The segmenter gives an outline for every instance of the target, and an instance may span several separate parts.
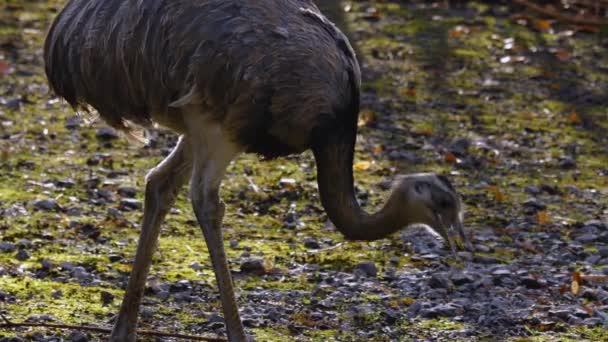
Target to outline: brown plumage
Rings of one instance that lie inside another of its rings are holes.
[[[312,149],[316,160],[321,201],[329,217],[346,238],[354,240],[373,240],[382,238],[413,223],[424,223],[431,226],[453,246],[451,226],[467,244],[462,228],[462,210],[459,197],[447,179],[433,174],[406,175],[397,182],[383,209],[370,215],[360,208],[355,196],[352,169],[359,105],[360,71],[355,55],[346,37],[307,0],[70,0],[57,17],[49,31],[44,50],[47,76],[52,89],[77,109],[94,108],[107,123],[123,131],[129,131],[136,125],[147,127],[157,122],[182,135],[174,151],[147,175],[143,223],[132,273],[112,335],[111,341],[134,341],[138,310],[161,223],[174,202],[180,188],[189,181],[193,208],[206,240],[219,288],[229,341],[244,341],[246,337],[239,316],[222,239],[221,225],[225,207],[219,197],[219,190],[226,167],[241,152],[253,152],[270,158]]]
[[[248,1],[154,0],[105,1],[71,0],[59,15],[50,30],[45,46],[46,71],[52,88],[73,106],[85,109],[90,105],[112,126],[124,130],[133,128],[127,122],[148,127],[154,120],[183,132],[173,108],[195,103],[204,108],[205,114],[222,123],[246,150],[270,157],[302,151],[310,146],[312,132],[333,120],[343,104],[359,100],[351,97],[359,82],[359,69],[353,52],[344,35],[318,11],[311,1],[252,0]]]

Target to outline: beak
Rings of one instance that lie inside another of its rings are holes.
[[[446,234],[447,242],[454,257],[457,257],[457,248],[456,250],[457,245],[455,240],[453,231],[452,226],[449,226],[445,224],[441,215],[437,214],[436,218],[440,225],[441,225],[442,231],[446,232]]]
[[[463,225],[459,220],[455,223],[448,226],[444,222],[441,215],[437,215],[437,219],[443,230],[447,232],[447,242],[450,248],[453,255],[457,257],[457,249],[464,250],[462,249],[472,252],[474,251],[473,245],[465,234]]]
[[[450,232],[456,231],[458,235],[459,239],[459,247],[464,247],[467,251],[472,252],[474,251],[474,248],[464,231],[464,228],[461,221],[459,219],[458,222],[451,227]]]

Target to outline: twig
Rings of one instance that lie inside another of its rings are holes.
[[[47,328],[67,330],[67,329],[88,331],[97,333],[110,334],[113,329],[100,327],[80,325],[53,324],[51,323],[32,323],[26,322],[16,323],[12,322],[0,312],[0,316],[5,323],[0,323],[0,328],[36,327],[40,327]],[[219,341],[226,341],[226,339],[218,337],[210,337],[193,335],[174,333],[166,333],[148,330],[141,330],[137,329],[137,334],[143,336],[166,337],[176,338],[194,341],[210,341],[214,342]]]
[[[511,0],[516,3],[524,6],[534,11],[554,18],[560,21],[580,25],[607,26],[608,26],[608,21],[602,20],[596,17],[592,18],[585,18],[578,16],[572,16],[564,15],[560,13],[547,8],[542,7],[535,4],[527,0]]]

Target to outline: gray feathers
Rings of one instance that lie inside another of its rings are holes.
[[[45,45],[46,72],[52,89],[76,108],[94,107],[107,123],[119,129],[129,130],[128,122],[148,127],[159,116],[171,121],[171,108],[194,104],[200,106],[201,112],[222,123],[248,150],[266,155],[274,148],[282,154],[300,151],[310,146],[310,136],[319,115],[327,115],[345,106],[351,99],[352,90],[359,87],[359,69],[353,52],[344,35],[322,15],[310,0],[70,0],[51,26]],[[278,146],[253,146],[258,143]]]

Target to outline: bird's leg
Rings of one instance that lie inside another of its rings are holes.
[[[221,136],[213,138],[207,136],[205,147],[195,152],[191,186],[191,193],[193,208],[204,235],[211,259],[219,290],[226,326],[229,341],[234,342],[247,341],[239,315],[234,293],[233,284],[227,259],[224,248],[222,229],[222,223],[225,207],[219,196],[220,183],[227,167],[238,151],[231,143],[223,140]]]
[[[128,342],[135,341],[139,307],[141,302],[148,273],[158,237],[162,221],[174,203],[179,190],[187,181],[191,174],[192,166],[189,142],[184,137],[180,137],[178,144],[169,156],[147,174],[146,179],[146,186],[143,222],[135,258],[125,295],[109,341],[122,342]]]

